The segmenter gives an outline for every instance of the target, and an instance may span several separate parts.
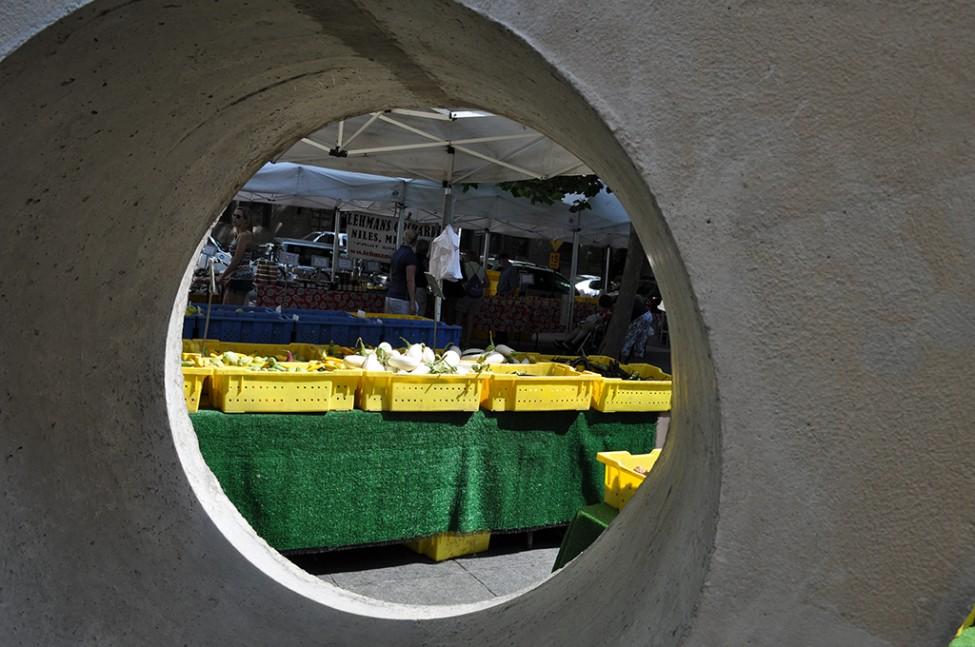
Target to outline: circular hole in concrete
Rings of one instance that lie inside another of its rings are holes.
[[[604,74],[576,56],[575,44],[547,43],[548,16],[528,17],[530,7],[477,9],[451,2],[411,3],[392,13],[379,3],[249,1],[229,8],[223,3],[124,3],[96,0],[61,19],[33,16],[0,66],[5,93],[0,130],[10,160],[0,183],[18,214],[4,222],[6,254],[4,297],[31,317],[7,328],[6,365],[20,367],[3,411],[5,437],[19,453],[5,465],[8,545],[24,547],[23,527],[41,527],[29,540],[44,558],[13,561],[10,576],[30,614],[17,607],[13,624],[21,643],[52,644],[85,629],[94,640],[147,644],[313,644],[332,638],[349,643],[451,644],[468,637],[489,645],[547,642],[588,645],[647,638],[646,626],[663,636],[682,635],[700,597],[715,537],[720,487],[719,406],[709,344],[681,256],[647,184],[682,170],[671,156],[650,169],[645,112],[589,82]],[[675,342],[677,432],[648,481],[609,531],[570,568],[519,597],[516,604],[406,608],[366,600],[326,585],[288,563],[256,536],[229,502],[203,460],[185,409],[179,364],[181,315],[171,307],[190,284],[164,281],[186,268],[209,225],[201,214],[216,214],[263,163],[327,121],[380,107],[450,105],[482,105],[565,142],[618,193],[656,264],[669,315],[682,334]],[[35,622],[37,600],[45,601],[45,622]],[[22,282],[24,266],[37,271]]]
[[[601,502],[603,466],[596,461],[596,451],[651,452],[655,413],[614,415],[568,411],[524,413],[321,413],[353,402],[326,402],[325,383],[260,383],[270,373],[238,368],[246,383],[222,374],[243,354],[247,361],[319,360],[322,352],[341,358],[360,339],[373,346],[383,338],[398,347],[403,336],[433,344],[431,329],[398,328],[389,320],[374,329],[345,312],[383,312],[391,256],[405,231],[417,231],[420,258],[447,219],[460,234],[460,247],[485,266],[486,297],[468,319],[457,309],[459,283],[445,286],[444,320],[436,346],[486,347],[492,340],[524,351],[512,360],[522,362],[592,356],[580,369],[614,371],[601,357],[601,342],[610,330],[614,308],[622,312],[616,341],[624,361],[670,365],[656,283],[641,248],[632,266],[625,263],[631,222],[619,201],[578,158],[536,131],[482,110],[392,110],[341,120],[304,137],[249,179],[201,242],[202,250],[189,269],[193,274],[183,340],[183,370],[188,406],[204,408],[192,417],[204,456],[226,494],[257,534],[306,571],[352,592],[389,602],[444,605],[498,599],[534,586],[577,555],[616,511]],[[521,298],[496,301],[502,253],[514,259]],[[627,409],[637,400],[662,396],[633,390],[604,405]],[[597,297],[619,298],[624,270],[631,274],[622,306]],[[237,233],[245,251],[240,265],[232,259]],[[561,174],[561,181],[539,186],[537,178]],[[201,377],[213,364],[223,364],[217,375]],[[419,392],[397,406],[433,396]],[[557,409],[568,393],[546,405]],[[562,538],[578,509],[575,528]]]

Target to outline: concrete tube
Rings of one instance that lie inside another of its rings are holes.
[[[858,8],[715,6],[700,1],[652,7],[616,0],[592,9],[556,3],[410,3],[253,0],[245,4],[119,2],[14,4],[1,21],[0,138],[5,144],[0,260],[2,504],[2,619],[7,644],[271,645],[928,644],[944,639],[975,592],[975,555],[966,537],[975,521],[971,388],[972,247],[975,224],[964,209],[975,196],[970,139],[974,16],[965,8],[924,1]],[[620,196],[656,266],[674,335],[675,408],[665,457],[617,523],[577,561],[535,589],[496,604],[434,609],[377,603],[337,590],[294,568],[259,541],[228,502],[200,458],[179,393],[174,303],[181,303],[187,266],[213,215],[261,163],[328,120],[390,106],[470,105],[505,114],[560,140],[605,178]]]

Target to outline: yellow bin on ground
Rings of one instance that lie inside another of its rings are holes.
[[[255,412],[262,413],[323,412],[335,410],[351,410],[354,406],[356,390],[362,373],[360,369],[337,369],[329,371],[304,371],[304,363],[289,363],[282,364],[289,368],[297,365],[299,372],[252,371],[246,368],[228,367],[215,367],[211,380],[211,399],[213,406],[227,413]]]
[[[655,449],[647,454],[631,454],[627,451],[621,451],[601,452],[597,453],[597,461],[605,465],[604,482],[604,502],[617,509],[622,509],[644,481],[646,474],[651,470],[661,453],[661,449]],[[635,470],[638,466],[644,473]]]
[[[491,532],[489,531],[474,533],[443,533],[430,537],[409,541],[405,545],[415,552],[425,555],[434,561],[438,562],[453,558],[485,551],[489,548]]]
[[[503,364],[491,366],[485,374],[488,378],[481,404],[483,408],[492,411],[535,411],[586,410],[590,408],[594,382],[598,376],[592,373],[575,371],[571,367],[556,363],[537,363],[533,364]]]

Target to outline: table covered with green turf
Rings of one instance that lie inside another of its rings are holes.
[[[581,507],[602,500],[603,466],[594,459],[597,452],[611,450],[647,453],[654,447],[656,414],[610,414],[595,412],[401,414],[354,411],[323,414],[228,414],[203,410],[191,416],[204,457],[226,493],[257,533],[279,551],[309,550],[400,541],[445,532],[508,531],[552,526],[569,522]]]

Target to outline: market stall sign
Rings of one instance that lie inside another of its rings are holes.
[[[397,219],[393,217],[359,213],[347,213],[348,255],[357,258],[371,259],[388,262],[395,250],[396,242]],[[440,223],[426,223],[406,222],[403,229],[416,231],[419,239],[432,239],[440,233]]]
[[[558,270],[560,267],[560,252],[551,252],[549,255],[548,265],[550,269]]]

